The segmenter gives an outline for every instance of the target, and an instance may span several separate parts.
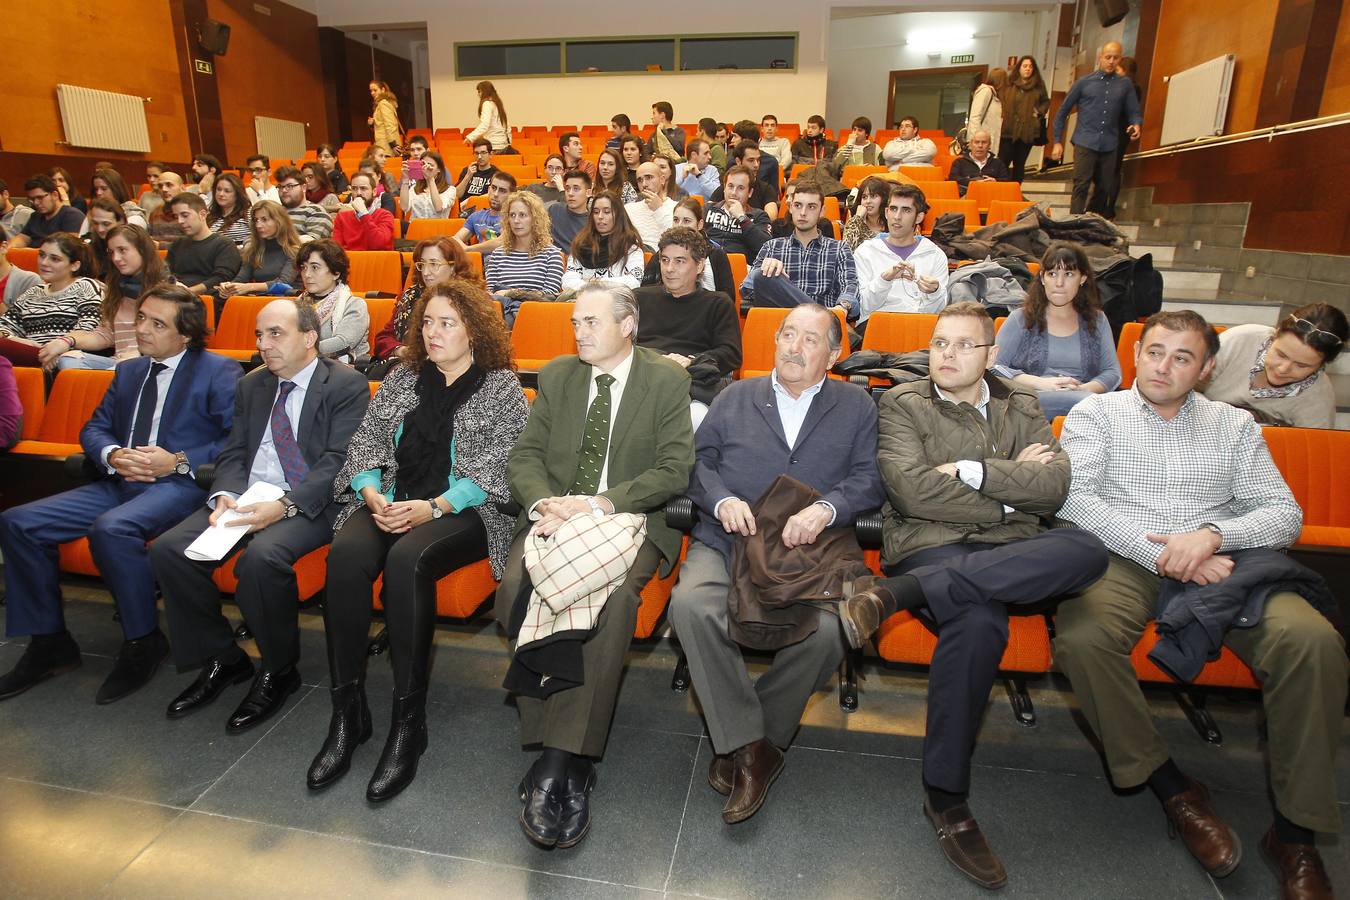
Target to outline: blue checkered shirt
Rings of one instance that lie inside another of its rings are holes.
[[[1070,109],[1077,105],[1078,117],[1072,140],[1074,145],[1099,152],[1107,152],[1116,149],[1124,115],[1125,124],[1142,124],[1143,120],[1135,87],[1131,79],[1098,69],[1075,82],[1063,101],[1054,120],[1054,142],[1062,143]]]
[[[804,246],[793,236],[771,239],[762,246],[751,267],[756,273],[766,259],[777,259],[784,264],[784,273],[791,283],[822,306],[829,307],[842,304],[855,309],[858,303],[858,283],[852,250],[842,241],[820,235]]]

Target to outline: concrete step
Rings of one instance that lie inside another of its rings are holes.
[[[1253,323],[1274,326],[1279,320],[1280,306],[1276,304],[1245,302],[1241,299],[1212,290],[1181,289],[1165,290],[1162,308],[1169,311],[1192,310],[1199,313],[1213,324],[1232,326]]]
[[[1039,190],[1027,190],[1024,184],[1023,198],[1028,202],[1032,202],[1040,204],[1061,204],[1067,207],[1071,196],[1069,193],[1061,192],[1047,192]]]
[[[1167,265],[1173,262],[1176,250],[1175,245],[1165,244],[1132,243],[1129,249],[1129,254],[1136,259],[1148,254],[1152,255],[1155,266]],[[1118,229],[1126,226],[1117,224]]]
[[[1164,266],[1158,266],[1158,271],[1163,275],[1164,289],[1164,294],[1169,296],[1171,291],[1184,290],[1219,290],[1222,273],[1216,270],[1186,269],[1175,269]]]
[[[1061,193],[1072,193],[1072,180],[1046,179],[1033,178],[1023,180],[1024,192],[1031,191]]]

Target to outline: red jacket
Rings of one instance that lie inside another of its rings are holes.
[[[370,250],[392,250],[395,227],[393,216],[382,207],[378,207],[360,219],[353,210],[345,210],[339,213],[333,223],[332,238],[346,251]]]

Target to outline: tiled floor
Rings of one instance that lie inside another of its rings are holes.
[[[844,716],[831,692],[816,695],[782,777],[758,816],[732,828],[719,819],[723,801],[705,783],[710,747],[692,699],[668,690],[675,654],[668,641],[635,648],[593,802],[595,821],[590,837],[573,851],[543,851],[528,843],[518,829],[515,785],[532,757],[517,745],[516,715],[499,686],[505,663],[503,640],[489,622],[439,628],[430,707],[431,743],[413,787],[382,808],[368,806],[362,794],[386,732],[391,680],[386,659],[373,661],[369,681],[377,735],[357,753],[353,772],[326,793],[310,794],[303,773],[323,738],[328,716],[322,625],[317,614],[303,614],[303,687],[280,716],[255,733],[230,737],[223,722],[245,689],[234,687],[215,707],[177,723],[163,718],[163,707],[191,679],[164,669],[143,692],[110,707],[92,703],[120,639],[106,595],[86,582],[69,587],[68,620],[86,655],[83,668],[0,705],[0,896],[9,897],[486,897],[984,897],[946,863],[920,810],[919,763],[926,683],[920,675],[867,667],[860,711]],[[1167,835],[1160,809],[1148,793],[1114,793],[1061,685],[1047,680],[1032,686],[1040,723],[1030,730],[1014,724],[1001,689],[993,693],[976,760],[972,806],[1009,871],[1008,896],[1120,898],[1273,897],[1276,885],[1255,849],[1269,818],[1258,733],[1259,706],[1251,701],[1213,704],[1227,741],[1218,749],[1200,742],[1168,696],[1154,697],[1158,716],[1181,767],[1208,782],[1247,851],[1235,875],[1211,881]],[[1334,838],[1322,847],[1335,882],[1350,891],[1350,847]],[[0,672],[13,666],[23,644],[0,642]],[[1350,799],[1343,763],[1339,800]]]

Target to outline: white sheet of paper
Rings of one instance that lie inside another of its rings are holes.
[[[214,526],[209,526],[184,551],[188,558],[198,561],[220,561],[248,531],[249,525],[229,525],[232,521],[242,516],[233,509],[222,514]],[[284,493],[283,488],[264,482],[258,482],[248,488],[237,500],[237,505],[242,506],[279,499]]]

